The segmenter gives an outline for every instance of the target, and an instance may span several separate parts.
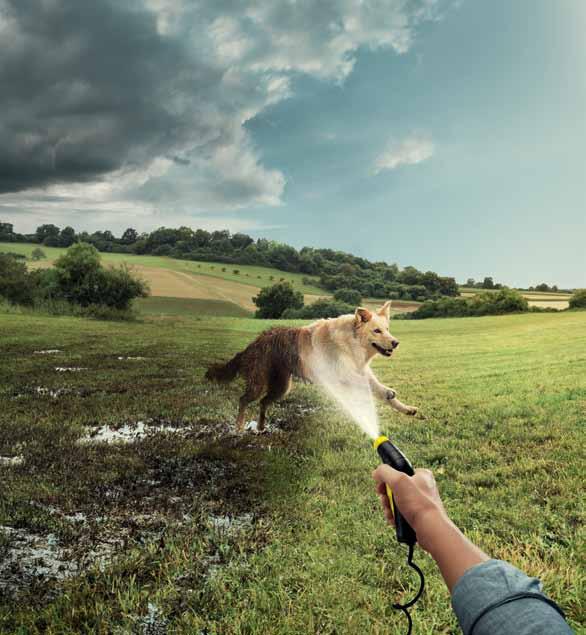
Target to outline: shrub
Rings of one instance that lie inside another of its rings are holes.
[[[238,275],[240,274],[240,271],[238,269],[234,269],[236,270],[233,270],[233,274]]]
[[[362,300],[362,294],[358,290],[347,288],[342,288],[335,291],[334,295],[334,299],[347,304],[354,305],[355,307],[359,306]]]
[[[284,282],[280,282],[270,287],[266,287],[261,290],[258,295],[253,298],[253,301],[258,308],[255,314],[256,318],[280,318],[286,309],[298,309],[303,307],[303,295],[298,291],[294,290],[290,283]]]
[[[46,259],[46,255],[44,251],[39,247],[36,247],[32,252],[31,256],[33,260],[37,261],[39,260]]]
[[[30,275],[24,263],[18,261],[10,255],[6,254],[0,254],[0,296],[12,303],[17,304],[32,305],[34,301],[36,290],[36,282],[34,277]]]
[[[84,243],[78,243],[69,248],[67,252],[56,261],[55,270],[56,286],[61,297],[66,300],[82,306],[101,305],[123,310],[128,309],[132,300],[137,297],[146,297],[148,290],[146,283],[139,279],[134,277],[126,266],[110,269],[102,267],[99,254],[94,246]]]
[[[528,312],[529,308],[527,300],[518,292],[510,289],[503,289],[498,291],[480,293],[470,298],[450,298],[446,297],[433,301],[426,301],[414,312],[410,314],[408,319],[423,319],[433,317],[461,317],[491,315],[498,315],[512,313]]]
[[[355,309],[355,305],[328,299],[322,299],[298,309],[287,309],[282,316],[283,319],[312,319],[333,318],[344,314],[353,313]]]
[[[586,308],[586,289],[577,289],[570,298],[569,303],[569,308],[573,309],[582,308]]]

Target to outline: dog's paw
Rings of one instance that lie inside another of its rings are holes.
[[[418,408],[413,406],[406,406],[405,414],[409,416],[413,416],[417,414],[418,410]]]

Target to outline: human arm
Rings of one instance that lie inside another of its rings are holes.
[[[429,470],[419,469],[413,477],[400,473],[386,465],[382,465],[372,474],[377,482],[377,489],[387,522],[394,524],[390,503],[386,493],[386,484],[389,484],[394,494],[396,503],[406,519],[416,532],[419,545],[428,552],[436,562],[450,592],[458,580],[468,569],[490,559],[487,555],[466,538],[448,517],[443,506],[433,475]]]
[[[386,484],[392,488],[397,507],[416,532],[419,545],[428,552],[436,562],[452,596],[452,605],[465,635],[492,635],[496,633],[507,635],[567,634],[572,632],[557,605],[542,593],[539,581],[526,575],[508,563],[492,559],[464,536],[449,518],[444,508],[432,474],[429,470],[417,470],[412,478],[383,464],[373,474],[386,518],[393,525],[393,517],[386,491]]]

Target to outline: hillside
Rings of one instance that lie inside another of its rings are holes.
[[[114,265],[124,263],[130,266],[149,283],[152,297],[167,298],[171,300],[152,303],[142,301],[138,303],[141,310],[149,304],[151,311],[175,314],[180,305],[185,311],[189,305],[193,309],[197,306],[205,312],[203,303],[188,305],[178,301],[190,299],[201,301],[210,300],[215,301],[208,309],[213,306],[218,315],[230,316],[245,315],[255,310],[252,299],[262,287],[271,285],[280,280],[286,280],[304,294],[306,305],[322,297],[329,297],[330,293],[318,287],[304,282],[305,275],[283,271],[273,268],[248,265],[231,265],[213,262],[184,260],[161,256],[125,254],[104,252],[100,254],[105,263]],[[543,293],[532,291],[520,291],[532,306],[549,307],[557,309],[566,309],[570,295],[566,293]],[[30,258],[32,252],[38,245],[30,243],[0,243],[0,252],[20,253]],[[41,246],[48,259],[40,261],[28,261],[29,267],[47,267],[67,249]],[[393,300],[393,312],[406,312],[415,310],[421,304],[415,301]],[[385,298],[367,298],[363,303],[369,307],[378,306]],[[479,293],[480,289],[460,288],[461,294],[466,297]]]
[[[234,316],[235,307],[251,313],[256,308],[252,300],[262,287],[269,286],[281,280],[286,280],[304,294],[305,302],[309,304],[321,297],[326,297],[330,295],[327,291],[303,282],[304,275],[286,272],[271,268],[247,265],[229,265],[218,263],[190,261],[161,256],[108,253],[100,253],[104,263],[114,265],[125,263],[149,283],[152,296],[161,298],[207,300],[223,303],[214,305],[221,311],[219,315]],[[0,243],[0,252],[11,252],[23,254],[30,259],[33,250],[39,245],[28,243]],[[63,248],[41,247],[48,259],[37,261],[27,260],[28,267],[47,267],[67,249]],[[399,312],[415,310],[420,303],[397,300],[394,304],[394,311]],[[380,305],[382,299],[365,299],[366,306]],[[159,302],[157,306],[164,313],[165,303]],[[169,303],[170,311],[174,311],[176,303]],[[140,302],[138,306],[144,306],[145,302]]]

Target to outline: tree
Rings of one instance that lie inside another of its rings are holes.
[[[535,290],[538,291],[542,292],[546,292],[550,291],[550,288],[548,284],[546,283],[541,283],[537,285],[536,284]]]
[[[359,306],[362,300],[362,294],[358,290],[346,288],[337,289],[334,293],[334,299],[347,304],[352,305],[355,307]]]
[[[13,228],[13,224],[6,222],[0,222],[0,241],[9,242],[13,242],[15,239]]]
[[[482,288],[487,289],[493,289],[494,287],[494,282],[492,277],[485,277],[482,284]]]
[[[72,227],[68,226],[61,230],[60,235],[60,244],[64,247],[68,247],[72,245],[76,240],[75,230]]]
[[[573,309],[582,308],[586,308],[586,289],[577,289],[570,298],[569,303],[569,308]]]
[[[232,246],[236,249],[244,249],[250,245],[254,242],[251,237],[243,233],[237,233],[231,236],[231,240]]]
[[[49,238],[58,239],[60,232],[60,228],[52,224],[43,224],[36,229],[36,237],[38,242],[44,244],[45,240]]]
[[[303,295],[298,291],[294,290],[291,284],[287,282],[280,282],[270,287],[266,287],[261,290],[258,295],[253,298],[253,302],[259,308],[256,312],[255,317],[263,319],[271,319],[280,318],[285,310],[290,309],[299,309],[303,307]]]
[[[135,243],[138,239],[138,233],[135,229],[131,228],[127,228],[124,232],[121,238],[122,243],[127,244],[131,244]]]
[[[46,254],[41,248],[37,247],[32,251],[31,255],[32,259],[36,261],[44,259],[46,259]]]
[[[474,278],[468,278],[465,285],[467,287],[474,287],[476,283]]]

